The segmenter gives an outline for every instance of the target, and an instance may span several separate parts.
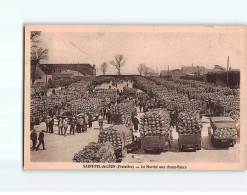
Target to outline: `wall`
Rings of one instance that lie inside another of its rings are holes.
[[[45,74],[40,76],[42,77],[40,78],[35,80],[35,83],[42,82],[47,83],[50,78],[52,79],[52,75],[47,75],[47,79],[46,80],[46,75]]]
[[[52,74],[73,74],[75,76],[84,76],[84,75],[77,71],[66,69],[54,69],[52,72]]]

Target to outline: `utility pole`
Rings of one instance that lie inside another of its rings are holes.
[[[168,81],[169,79],[169,64],[168,66]]]
[[[227,75],[226,81],[227,79],[227,83],[226,83],[228,87],[228,78],[229,64],[229,55],[227,58],[227,73],[226,77]]]

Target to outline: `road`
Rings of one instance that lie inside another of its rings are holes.
[[[132,88],[133,87],[133,83],[132,82],[122,81],[122,83],[118,82],[117,87],[114,85],[113,87],[112,82],[108,83],[109,84],[105,83],[101,84],[96,86],[96,89],[110,89],[108,88],[115,89],[119,89],[117,90],[122,91],[124,86],[127,86],[127,82],[128,83],[128,87]]]
[[[121,161],[127,163],[136,163],[157,162],[165,162],[170,163],[174,162],[189,163],[208,163],[217,162],[217,163],[221,162],[226,163],[224,162],[233,163],[239,161],[239,143],[235,144],[235,146],[228,149],[218,148],[213,147],[211,142],[208,136],[208,128],[209,124],[203,124],[202,135],[202,149],[195,152],[180,152],[178,146],[178,134],[173,129],[173,135],[174,139],[173,140],[170,151],[164,152],[157,154],[147,154],[141,150],[135,152],[135,154],[129,154]]]
[[[75,135],[69,135],[69,127],[67,131],[67,136],[59,135],[58,134],[58,128],[55,124],[54,127],[54,132],[53,134],[47,133],[45,133],[45,148],[48,150],[42,150],[42,146],[40,146],[40,150],[36,151],[31,151],[31,162],[71,162],[73,158],[75,153],[81,150],[87,145],[91,142],[98,142],[99,127],[97,123],[98,122],[93,122],[93,128],[88,130],[86,133],[75,133]],[[44,122],[39,125],[34,127],[38,133],[41,131],[46,129],[45,124]],[[110,126],[109,124],[105,124],[104,127],[106,127]],[[32,142],[30,140],[30,147],[32,146]]]
[[[121,160],[125,163],[158,162],[172,162],[191,163],[195,162],[199,163],[201,162],[205,163],[210,162],[227,162],[231,163],[239,161],[239,143],[235,144],[235,146],[228,149],[216,148],[213,147],[208,137],[208,129],[209,123],[203,123],[202,136],[202,148],[200,151],[192,152],[179,152],[178,145],[178,135],[173,128],[173,140],[170,151],[159,153],[161,154],[147,154],[140,149],[133,154],[130,153],[126,155],[127,156]],[[82,149],[91,142],[97,142],[98,139],[99,129],[98,123],[95,121],[92,129],[88,129],[88,132],[84,133],[77,133],[74,135],[68,135],[66,136],[58,135],[58,128],[55,124],[53,134],[45,133],[45,142],[46,150],[31,151],[31,162],[71,162],[75,153]],[[42,123],[34,128],[38,131],[45,130],[45,123]],[[144,113],[138,113],[138,119],[142,114]],[[109,124],[105,124],[104,128],[110,126]],[[32,144],[30,140],[30,148]]]

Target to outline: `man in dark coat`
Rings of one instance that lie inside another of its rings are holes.
[[[140,112],[141,112],[143,106],[143,102],[141,101],[139,104]]]
[[[107,110],[106,107],[103,107],[103,118],[106,119],[106,114]]]
[[[171,123],[170,122],[171,127],[176,127],[177,123],[178,114],[178,110],[175,106],[175,109],[170,113]]]
[[[134,116],[133,122],[134,126],[134,130],[137,131],[138,129],[139,120],[135,117]]]
[[[49,128],[51,127],[49,126],[50,120],[50,116],[47,116],[45,120],[46,126],[46,133],[47,133],[51,130]]]
[[[88,114],[88,118],[89,128],[92,128],[93,117],[92,116],[89,112]]]
[[[143,106],[143,112],[149,111],[148,110],[148,105],[144,103]]]
[[[52,118],[49,123],[49,133],[53,133],[53,128],[54,122],[54,118]]]
[[[35,129],[34,129],[31,134],[30,137],[32,141],[33,145],[31,149],[35,149],[37,141],[37,133]]]
[[[76,122],[75,117],[73,117],[70,122],[70,135],[71,135],[73,131],[73,136],[74,134]]]
[[[110,107],[107,111],[107,116],[108,124],[112,123],[111,122],[111,116],[112,118],[111,113]]]
[[[35,123],[35,119],[33,118],[31,118],[30,125],[31,130],[33,130]]]
[[[39,147],[42,143],[43,150],[47,150],[45,149],[44,138],[44,132],[46,131],[42,130],[42,133],[41,131],[38,138],[39,142],[39,143],[36,149],[36,151],[39,150]]]

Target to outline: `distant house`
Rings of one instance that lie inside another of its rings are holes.
[[[169,72],[168,74],[168,71],[167,70],[163,70],[160,72],[160,76],[163,77],[168,77],[169,74],[169,76],[169,78],[174,79],[172,80],[177,80],[178,79],[182,76],[184,75],[182,71],[179,69],[175,69],[170,71]]]
[[[183,74],[184,76],[184,73],[179,69],[174,69],[176,70],[171,70],[169,74],[173,75],[172,76],[172,79],[175,80],[179,79]]]
[[[42,82],[42,83],[46,83],[48,82],[51,77],[52,79],[52,75],[48,74],[47,74],[42,70],[41,69],[38,65],[36,68],[36,76],[35,83]]]
[[[168,71],[166,70],[161,70],[160,72],[160,76],[163,77],[167,76],[168,75]]]
[[[209,69],[207,69],[203,66],[183,66],[181,69],[181,70],[185,75],[190,74],[196,74],[194,73],[199,74],[197,73],[201,74],[199,75],[206,74],[211,70]]]
[[[192,74],[188,74],[180,77],[181,79],[190,80],[194,80],[206,82],[207,81],[206,74],[200,75]]]
[[[166,78],[172,79],[175,80],[180,78],[181,77],[184,79],[190,79],[206,81],[206,77],[207,73],[212,72],[223,72],[227,70],[223,67],[219,65],[214,65],[214,69],[208,69],[203,66],[182,66],[181,71],[180,69],[170,70],[168,73],[168,70],[163,70],[160,72],[160,76]]]
[[[96,75],[95,65],[85,64],[41,64],[40,66],[41,70],[45,72],[47,74],[52,75],[53,80],[54,79],[61,78],[66,78],[81,77],[81,76],[86,77],[95,77]]]
[[[157,77],[159,76],[159,73],[154,72],[150,72],[149,74],[148,72],[146,76],[150,76]]]
[[[214,65],[214,67],[213,71],[226,71],[226,68],[223,67],[219,65]]]

